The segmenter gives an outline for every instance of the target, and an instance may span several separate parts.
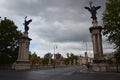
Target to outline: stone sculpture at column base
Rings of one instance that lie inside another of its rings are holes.
[[[24,32],[21,38],[19,38],[19,52],[17,61],[13,64],[12,68],[17,70],[21,70],[30,69],[30,65],[29,56],[29,48],[30,40],[31,40],[28,36],[28,32]]]

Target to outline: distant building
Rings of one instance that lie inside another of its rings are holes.
[[[63,61],[63,58],[61,54],[57,53],[56,55],[55,53],[55,65],[62,65]]]
[[[80,59],[80,63],[81,65],[85,64],[89,63],[87,62],[93,63],[93,58],[87,57],[87,58],[82,56]]]
[[[42,65],[43,58],[40,58],[39,56],[38,60],[38,64],[41,65]]]

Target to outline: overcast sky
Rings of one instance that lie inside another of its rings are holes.
[[[56,53],[58,52],[65,56],[67,52],[72,53],[79,55],[83,55],[85,51],[86,47],[86,42],[87,44],[87,50],[90,55],[92,54],[92,48],[91,35],[89,31],[89,27],[92,26],[91,21],[92,21],[90,17],[91,17],[90,13],[86,10],[84,8],[85,6],[89,6],[89,0],[0,0],[0,15],[2,18],[6,17],[14,21],[17,26],[18,26],[18,30],[24,31],[24,27],[23,25],[25,16],[29,16],[28,17],[27,19],[31,19],[33,20],[31,24],[30,22],[29,28],[30,26],[29,33],[29,37],[33,39],[32,40],[30,46],[30,50],[32,53],[35,52],[41,57],[43,57],[43,55],[49,52],[53,53],[54,51],[54,46],[56,45],[59,47],[56,49]],[[93,5],[98,6],[102,6],[101,9],[98,10],[98,16],[97,14],[98,20],[98,24],[102,26],[102,14],[105,9],[105,1],[107,0],[91,0],[93,1]],[[106,42],[105,37],[103,37],[103,41],[104,53],[108,53],[114,50],[110,49],[113,48],[108,44]]]

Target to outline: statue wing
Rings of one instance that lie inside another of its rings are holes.
[[[95,7],[96,11],[97,10],[102,7],[100,6]]]
[[[32,19],[31,19],[27,21],[28,26],[31,21],[32,23]]]
[[[89,11],[90,11],[92,10],[88,7],[83,7]]]

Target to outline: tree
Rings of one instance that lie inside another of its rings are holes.
[[[104,34],[107,38],[107,39],[110,43],[115,45],[116,52],[115,55],[114,55],[117,61],[117,65],[120,61],[120,58],[116,58],[119,57],[120,53],[120,0],[108,0],[108,2],[106,4],[106,9],[103,15],[103,25],[104,23],[103,36]]]
[[[48,53],[44,55],[44,58],[47,58],[50,59],[48,58],[52,59],[53,54],[49,53]]]
[[[50,59],[52,62],[52,58],[53,54],[49,53],[48,53],[44,55],[44,58],[42,62],[44,65],[48,65]]]
[[[115,44],[115,49],[120,50],[120,0],[108,0],[106,4],[106,9],[104,13],[103,14],[103,25],[104,23],[103,35],[105,35],[106,36],[108,41],[112,44]]]
[[[70,60],[72,65],[73,64],[75,59],[77,65],[78,56],[73,54],[73,53],[68,54],[70,53],[65,54],[67,55],[67,58],[64,59],[65,64],[68,65]]]
[[[76,62],[75,62],[77,65],[78,56],[73,54],[74,53],[70,53],[71,56],[69,57],[71,61],[72,65],[73,64],[75,59]]]
[[[8,19],[5,17],[4,19],[0,21],[0,64],[9,64],[15,62],[17,58],[18,54],[18,47],[19,47],[18,43],[18,39],[21,35],[21,32],[16,29],[19,27],[16,26],[12,20]]]
[[[69,65],[69,58],[64,58],[64,61],[65,65]]]
[[[37,64],[39,62],[39,58],[35,52],[33,54],[29,54],[30,62],[31,60],[32,64]]]
[[[69,53],[65,54],[67,55],[67,58],[69,58]]]

